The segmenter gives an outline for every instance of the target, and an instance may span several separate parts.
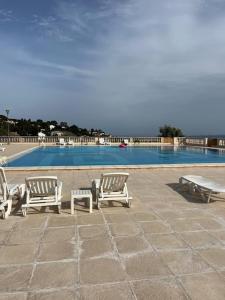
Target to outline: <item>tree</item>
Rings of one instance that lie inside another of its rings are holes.
[[[182,130],[179,128],[173,127],[169,125],[164,125],[162,128],[161,126],[159,130],[160,132],[160,136],[165,137],[180,137],[184,136]]]
[[[42,119],[38,119],[35,121],[30,120],[32,119],[9,119],[13,121],[14,121],[10,126],[10,131],[21,136],[37,136],[39,132],[43,131],[46,136],[51,135],[51,131],[50,126],[53,125],[55,130],[63,131],[65,135],[66,134],[71,134],[79,136],[84,135],[88,136],[91,135],[87,129],[85,128],[81,128],[74,124],[70,126],[69,126],[67,122],[61,122],[60,124],[56,121],[55,120],[49,121],[43,121]],[[7,122],[8,118],[3,115],[0,115],[0,136],[3,135],[7,135]]]

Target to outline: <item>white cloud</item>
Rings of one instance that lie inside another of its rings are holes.
[[[81,126],[93,127],[100,127],[114,133],[129,134],[156,134],[159,126],[165,123],[172,123],[186,130],[192,130],[196,133],[203,133],[204,129],[218,131],[224,119],[223,113],[225,108],[224,96],[225,92],[223,81],[225,77],[225,44],[223,28],[225,28],[225,12],[222,5],[223,1],[183,0],[166,1],[162,0],[129,0],[125,1],[101,0],[99,8],[90,5],[89,1],[84,0],[77,2],[62,2],[46,17],[34,17],[34,28],[47,36],[43,43],[47,50],[41,55],[34,49],[21,48],[21,44],[13,49],[9,59],[29,66],[32,74],[40,73],[47,78],[46,82],[40,80],[40,86],[44,86],[46,94],[55,96],[55,89],[63,91],[57,97],[71,109],[63,111],[62,104],[56,113],[64,115],[61,119],[75,118]],[[71,41],[59,45],[56,41]],[[204,113],[204,118],[198,119]],[[216,112],[212,117],[211,111]],[[32,38],[36,41],[36,35]]]
[[[12,11],[10,10],[4,9],[0,9],[0,24],[2,21],[2,23],[14,21],[16,20],[14,16]]]

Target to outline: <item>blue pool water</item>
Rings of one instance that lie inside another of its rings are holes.
[[[57,147],[41,147],[34,150],[13,160],[8,162],[5,166],[13,167],[44,166],[74,166],[121,165],[167,164],[212,163],[225,163],[225,151],[216,150],[191,147],[172,147],[168,146],[146,147],[132,147],[122,148],[111,146],[89,146],[67,147]]]

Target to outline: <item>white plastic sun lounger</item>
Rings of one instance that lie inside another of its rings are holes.
[[[5,156],[0,156],[0,165],[5,164],[7,161],[7,157]]]
[[[129,197],[128,192],[127,183],[126,183],[128,179],[129,173],[106,173],[101,175],[101,179],[95,179],[92,183],[92,190],[94,197],[97,202],[97,206],[99,210],[102,201],[125,201],[128,207],[132,206],[130,201],[133,197]]]
[[[199,191],[203,199],[206,200],[207,203],[209,203],[212,195],[215,194],[221,193],[225,193],[225,185],[220,184],[213,181],[204,177],[195,175],[187,175],[180,177],[179,182],[182,184],[186,184],[189,186],[189,190],[192,191]]]
[[[10,214],[12,206],[12,198],[15,194],[16,195],[21,198],[24,194],[24,184],[8,184],[6,178],[4,170],[1,166],[0,169],[0,210],[2,214],[3,219],[7,218]]]
[[[104,138],[99,138],[99,143],[98,141],[99,145],[105,145],[105,141]]]
[[[59,141],[58,145],[59,144],[61,146],[65,146],[66,144],[65,140],[63,139],[65,138],[60,138]]]
[[[54,206],[57,206],[58,209],[58,213],[60,213],[61,206],[62,190],[62,182],[58,181],[57,177],[53,176],[43,176],[39,177],[27,177],[25,180],[26,195],[25,196],[26,200],[26,204],[22,204],[22,212],[23,216],[26,216],[27,210],[30,207]]]
[[[68,146],[74,146],[74,142],[73,141],[69,139],[67,143]]]
[[[0,151],[4,152],[6,148],[4,147],[0,146]]]

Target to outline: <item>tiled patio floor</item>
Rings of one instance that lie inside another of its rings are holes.
[[[133,197],[132,208],[127,208],[118,203],[102,206],[101,211],[95,210],[91,215],[81,200],[77,205],[74,217],[70,215],[70,189],[91,187],[91,180],[99,177],[102,171],[62,171],[22,172],[6,171],[9,182],[23,182],[26,176],[44,174],[57,175],[63,182],[63,208],[61,216],[51,210],[45,211],[29,210],[27,218],[23,218],[17,204],[12,215],[6,220],[0,220],[0,299],[32,300],[39,299],[91,299],[96,300],[155,299],[159,300],[174,299],[211,299],[220,300],[225,299],[225,201],[215,201],[205,205],[198,196],[192,196],[180,189],[177,183],[180,176],[186,174],[200,174],[225,183],[225,168],[199,168],[175,169],[129,170],[130,176],[128,183],[129,190]]]

